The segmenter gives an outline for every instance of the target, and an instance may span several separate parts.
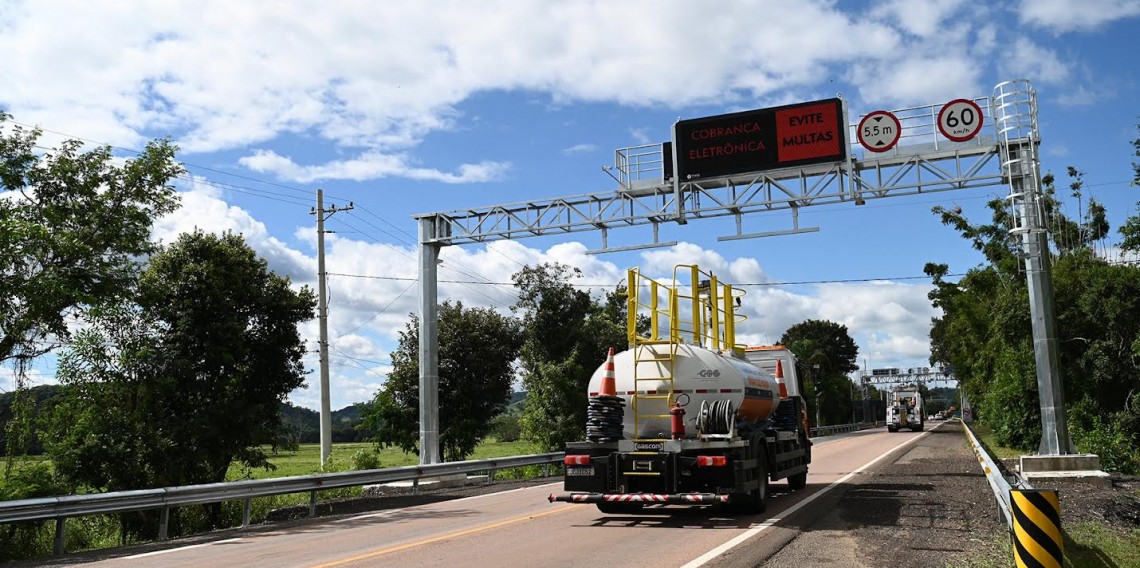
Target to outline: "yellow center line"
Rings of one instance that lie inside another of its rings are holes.
[[[552,510],[513,518],[486,525],[479,526],[401,545],[377,550],[359,555],[312,566],[311,568],[329,568],[400,551],[428,544],[481,532],[524,521],[564,512],[582,507],[574,505],[563,505]]]

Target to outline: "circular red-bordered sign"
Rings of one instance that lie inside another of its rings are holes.
[[[939,131],[949,140],[957,142],[964,142],[973,138],[980,132],[984,119],[982,110],[978,104],[971,100],[965,99],[956,99],[945,104],[939,112],[937,123]]]
[[[897,144],[901,136],[901,124],[897,117],[890,112],[878,110],[867,114],[860,122],[857,128],[858,141],[868,150],[874,152],[884,152],[889,150]]]

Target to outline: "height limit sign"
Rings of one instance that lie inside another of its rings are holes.
[[[939,130],[949,140],[957,142],[964,142],[973,138],[980,132],[983,122],[983,115],[980,106],[973,101],[966,99],[956,99],[945,104],[939,113],[937,122]]]
[[[880,110],[871,112],[862,119],[857,128],[857,134],[860,144],[872,152],[884,152],[889,150],[897,144],[901,135],[901,124],[897,117],[889,112]]]

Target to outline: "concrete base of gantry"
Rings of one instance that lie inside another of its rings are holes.
[[[363,486],[362,493],[367,496],[402,495],[443,488],[458,487],[481,481],[486,482],[486,476],[469,476],[465,474],[453,474],[420,479],[418,483],[411,481],[399,481],[381,484]],[[469,477],[477,477],[473,482]]]
[[[1111,486],[1110,475],[1100,469],[1099,457],[1094,454],[1069,454],[1067,455],[1031,455],[1021,456],[1019,470],[1021,475],[1031,484],[1036,487],[1040,484],[1052,482],[1079,482],[1102,486]]]

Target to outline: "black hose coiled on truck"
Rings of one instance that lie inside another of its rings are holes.
[[[615,442],[623,438],[622,425],[624,417],[624,399],[614,396],[595,396],[589,398],[587,417],[586,437],[589,442],[596,443],[604,443]]]
[[[703,434],[731,434],[735,425],[735,412],[731,400],[723,399],[710,402],[706,400],[702,402],[697,424],[699,431]]]

